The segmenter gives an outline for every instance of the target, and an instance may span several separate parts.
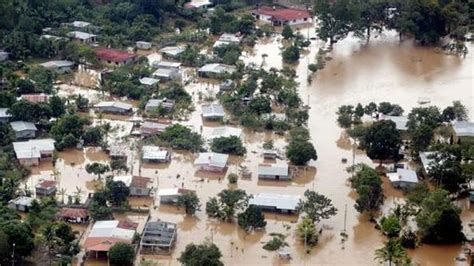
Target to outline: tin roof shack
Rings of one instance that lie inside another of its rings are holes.
[[[225,126],[223,127],[218,127],[214,128],[211,134],[210,138],[211,140],[215,138],[224,137],[230,137],[232,136],[241,137],[242,131],[241,129],[235,127]]]
[[[218,104],[212,104],[208,105],[203,105],[202,108],[202,116],[204,120],[221,120],[223,119],[225,114],[222,105]]]
[[[159,190],[157,195],[160,199],[160,203],[169,204],[176,204],[179,196],[185,193],[195,193],[195,191],[181,188],[171,188],[169,189],[161,189]]]
[[[219,90],[222,91],[230,91],[234,89],[235,87],[235,86],[232,80],[225,80],[225,81],[219,84]]]
[[[156,122],[146,121],[142,124],[140,131],[142,136],[147,136],[156,135],[161,133],[165,131],[165,129],[170,125],[168,124],[160,123]]]
[[[176,224],[162,221],[148,221],[145,226],[143,234],[141,238],[140,245],[142,251],[155,253],[156,252],[165,252],[170,253],[175,243],[177,236],[177,228]]]
[[[9,109],[7,108],[0,108],[0,123],[7,123],[11,117],[11,114],[9,114]]]
[[[23,94],[19,97],[21,100],[25,100],[32,103],[44,103],[48,102],[49,96],[49,95],[42,93],[38,93],[40,94]]]
[[[453,143],[470,142],[474,143],[474,122],[462,121],[455,121],[453,125],[454,132],[453,139]]]
[[[147,88],[151,88],[156,86],[159,82],[161,80],[157,79],[148,77],[144,77],[144,78],[139,79],[140,84],[141,84],[147,87]]]
[[[152,43],[150,42],[141,41],[137,41],[136,44],[137,49],[144,50],[150,50],[152,47]]]
[[[72,223],[87,223],[89,220],[89,213],[87,209],[85,208],[73,208],[63,207],[60,211],[58,215],[58,217],[60,220]]]
[[[111,159],[118,160],[127,160],[128,156],[129,148],[125,145],[116,144],[112,144],[107,150],[108,154],[109,155]]]
[[[156,111],[159,107],[161,107],[168,111],[170,111],[174,108],[175,102],[176,101],[172,100],[164,98],[165,99],[150,99],[147,103],[145,107],[145,111],[150,112]]]
[[[15,133],[16,139],[23,139],[34,138],[36,135],[37,129],[35,125],[34,124],[30,122],[20,121],[14,121],[9,124]]]
[[[171,158],[171,152],[170,152],[166,150],[161,150],[160,147],[156,146],[143,146],[142,149],[142,159],[144,162],[151,163],[165,163],[170,162]]]
[[[258,178],[261,179],[282,180],[290,180],[291,178],[290,174],[289,173],[289,168],[287,164],[260,164],[259,163],[257,173],[258,171]]]
[[[107,253],[112,246],[116,243],[121,242],[131,244],[138,224],[134,223],[124,222],[120,222],[116,220],[108,220],[106,221],[97,221],[92,228],[84,242],[83,245],[86,253],[94,252],[97,258],[101,254]]]
[[[100,49],[96,49],[95,53],[97,58],[101,61],[105,63],[118,66],[133,62],[135,61],[137,57],[135,54],[120,50],[108,48],[98,48]]]
[[[387,173],[387,175],[392,185],[393,186],[397,188],[408,188],[412,186],[417,184],[419,181],[416,172],[412,170],[398,168],[396,173]]]
[[[185,48],[176,46],[167,46],[169,47],[165,47],[159,50],[163,57],[173,59],[179,59],[180,55],[185,51]]]
[[[122,102],[112,101],[104,101],[106,102],[101,102],[97,104],[94,106],[98,111],[112,113],[117,113],[122,114],[131,113],[133,110],[133,106],[130,104]]]
[[[149,178],[144,177],[127,175],[125,176],[114,176],[113,179],[115,181],[120,181],[124,183],[130,190],[130,196],[148,196],[150,195],[151,187],[152,180]]]
[[[228,65],[224,64],[214,63],[210,63],[212,64],[207,64],[198,69],[198,76],[202,77],[213,78],[222,76],[226,74],[231,74],[235,72],[237,70],[235,66]]]
[[[8,203],[8,207],[15,210],[23,212],[28,212],[31,206],[34,199],[30,197],[23,196],[19,196],[21,197],[18,197],[9,201]]]
[[[98,42],[97,41],[97,35],[84,32],[80,31],[72,31],[68,33],[67,36],[78,42],[89,44]]]
[[[384,115],[380,115],[379,118],[379,120],[388,120],[394,122],[396,125],[396,129],[401,131],[405,131],[409,128],[407,128],[408,117],[406,116],[396,116]]]
[[[240,45],[241,42],[243,38],[243,35],[239,33],[223,33],[215,43],[214,42],[213,48],[232,44],[236,45]]]
[[[270,23],[274,26],[291,25],[295,25],[299,24],[310,23],[312,18],[311,13],[307,10],[277,6],[257,6],[257,8],[252,11],[252,15],[258,20],[265,22]]]
[[[38,183],[35,187],[36,195],[48,196],[55,195],[57,190],[57,182],[52,180],[42,180],[42,181]]]
[[[198,168],[198,170],[204,171],[215,172],[224,172],[226,168],[229,155],[225,154],[210,152],[206,152],[202,153],[199,153],[198,157],[194,162],[194,166]]]
[[[33,140],[30,140],[22,142],[13,142],[13,145],[16,156],[20,164],[26,166],[39,165],[40,160],[45,159],[51,159],[55,149],[54,144],[55,141],[52,139],[37,139]]]
[[[57,73],[60,74],[68,73],[71,72],[75,64],[71,61],[61,60],[52,60],[54,61],[49,61],[41,64],[39,65],[47,69]]]
[[[175,68],[159,68],[154,72],[153,72],[152,76],[164,81],[176,80],[180,80],[182,76],[180,70]]]
[[[249,199],[249,205],[253,205],[263,210],[279,212],[284,213],[288,213],[290,214],[298,212],[299,203],[301,199],[301,196],[285,195],[281,194],[265,193],[261,193],[256,195]]]

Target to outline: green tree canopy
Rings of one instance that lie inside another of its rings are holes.
[[[221,266],[225,265],[220,261],[222,255],[219,249],[215,244],[211,243],[205,243],[197,245],[193,243],[189,243],[186,247],[184,251],[183,251],[178,259],[178,261],[184,265],[195,266],[204,266],[202,265],[211,266]]]

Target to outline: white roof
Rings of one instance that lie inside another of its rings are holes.
[[[158,68],[153,74],[153,76],[160,78],[172,78],[174,74],[175,75],[179,74],[179,71],[176,69],[162,68]]]
[[[226,166],[229,155],[225,154],[209,152],[204,152],[206,153],[199,153],[199,157],[195,160],[194,165],[207,165],[216,167],[223,168]]]
[[[72,25],[73,26],[77,28],[83,28],[91,25],[91,23],[83,21],[75,21],[71,23]]]
[[[115,176],[113,177],[113,181],[120,181],[124,183],[127,187],[130,187],[131,181],[132,183],[132,178],[134,178],[130,175],[126,175],[124,176]]]
[[[239,137],[241,136],[242,130],[239,128],[227,126],[223,126],[225,127],[220,127],[214,128],[211,134],[211,139],[215,138],[224,137],[236,136]]]
[[[139,80],[141,84],[145,85],[149,85],[150,86],[155,84],[159,82],[159,79],[150,78],[148,77],[144,77]]]
[[[97,36],[97,35],[79,31],[72,31],[68,33],[68,36],[71,37],[78,39],[85,40],[92,38]]]
[[[258,175],[275,176],[288,176],[289,173],[287,164],[260,164],[258,167]]]
[[[180,195],[179,190],[179,188],[169,188],[165,189],[159,189],[157,195],[160,196],[176,196]]]
[[[18,132],[28,130],[37,131],[37,129],[35,125],[33,123],[24,121],[12,121],[14,122],[10,122],[10,124],[12,128],[15,132]]]
[[[187,3],[186,5],[190,7],[197,8],[208,6],[212,5],[212,2],[205,0],[203,1],[192,1]]]
[[[407,130],[407,126],[408,118],[407,116],[397,116],[381,115],[379,119],[380,120],[389,120],[395,123],[396,125],[396,129],[399,130]]]
[[[11,200],[10,201],[9,203],[14,203],[12,204],[27,206],[31,206],[32,203],[34,199],[30,197],[22,196],[21,196]]]
[[[122,102],[110,101],[103,101],[105,102],[101,102],[95,105],[96,108],[113,107],[126,110],[129,110],[133,108],[133,105],[126,103]]]
[[[18,159],[39,158],[41,157],[41,152],[52,151],[54,150],[54,139],[33,139],[35,140],[30,140],[22,142],[13,142],[13,146]]]
[[[162,61],[155,61],[153,64],[154,67],[161,68],[178,68],[182,65],[181,64],[180,62]]]
[[[185,49],[185,48],[180,47],[176,46],[167,46],[169,47],[165,47],[159,50],[161,53],[166,54],[172,56],[177,56],[186,50]]]
[[[136,44],[143,45],[152,45],[152,43],[151,42],[141,41],[136,41]]]
[[[113,237],[125,239],[129,240],[133,239],[134,233],[135,235],[135,230],[126,229],[122,228],[118,228],[119,221],[115,220],[110,220],[108,221],[96,221],[96,222],[90,232],[88,237]]]
[[[455,121],[453,125],[454,131],[455,131],[457,136],[460,137],[474,137],[474,122],[462,121]]]
[[[416,183],[420,182],[418,180],[418,178],[416,172],[412,170],[406,169],[402,169],[398,168],[396,173],[388,173],[387,175],[389,178],[390,182],[394,183],[397,182]]]
[[[146,121],[142,124],[142,128],[146,128],[159,129],[163,130],[167,128],[170,125],[168,124],[159,123],[157,122]]]
[[[201,67],[198,71],[201,72],[205,72],[219,74],[228,73],[232,73],[236,71],[236,67],[234,66],[216,63],[211,63],[213,64],[207,64]]]
[[[74,66],[74,62],[65,60],[52,60],[54,61],[50,61],[40,64],[40,66],[42,66],[48,69],[52,69],[64,67],[70,67]]]
[[[161,150],[158,146],[143,146],[142,149],[142,158],[144,159],[165,160],[167,157],[168,153],[169,152],[165,150]]]
[[[7,108],[0,108],[0,118],[6,118],[11,117],[11,114],[8,113],[9,109]]]
[[[202,108],[202,116],[205,117],[224,117],[224,110],[222,106],[218,104],[211,104],[209,105],[203,105]]]
[[[249,205],[253,205],[265,207],[274,207],[281,210],[296,210],[300,201],[301,197],[299,196],[287,195],[268,193],[261,193],[249,199]]]
[[[429,157],[436,153],[434,152],[420,152],[419,155],[420,158],[424,168],[425,172],[428,173],[430,168],[430,165],[433,161],[433,159],[427,157]]]
[[[147,109],[152,108],[156,108],[160,106],[167,107],[167,108],[171,108],[174,106],[174,102],[173,100],[169,100],[165,98],[163,99],[150,99],[147,103],[145,107]]]
[[[242,38],[242,36],[237,36],[236,34],[228,33],[223,33],[218,40],[214,43],[213,47],[218,47],[223,45],[234,44],[238,44],[241,42]]]

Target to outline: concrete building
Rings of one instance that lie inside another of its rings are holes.
[[[145,111],[150,112],[156,111],[158,109],[157,108],[161,107],[169,111],[170,111],[174,108],[175,102],[176,101],[172,100],[164,98],[165,99],[150,99],[147,103],[145,107]]]
[[[96,257],[100,254],[106,254],[112,246],[116,243],[120,242],[130,244],[132,243],[138,224],[134,223],[126,222],[120,222],[116,220],[108,220],[106,221],[96,221],[94,225],[85,240],[83,244],[86,253],[91,252],[95,253]]]
[[[13,142],[13,145],[16,156],[20,164],[26,166],[39,165],[40,160],[47,159],[51,159],[55,148],[54,145],[55,141],[52,139],[36,139],[34,140],[30,140],[22,142]]]
[[[164,252],[170,253],[175,243],[177,236],[177,228],[176,224],[162,221],[148,221],[145,226],[143,234],[140,242],[140,246],[143,251],[151,251],[152,253],[165,251]]]
[[[258,178],[261,179],[282,180],[290,180],[291,178],[289,171],[289,168],[287,164],[259,164],[257,172],[258,172]]]
[[[183,194],[186,193],[196,193],[194,192],[196,191],[187,189],[181,188],[171,188],[167,189],[159,189],[157,195],[160,199],[160,203],[169,204],[173,204],[177,203],[178,197]]]
[[[112,65],[120,66],[125,64],[134,62],[137,58],[137,55],[129,52],[115,49],[107,48],[98,48],[100,49],[96,49],[95,53],[97,58],[101,61],[107,64]]]
[[[0,108],[0,123],[6,123],[10,120],[11,116],[11,114],[9,114],[9,109],[7,108]]]
[[[72,31],[68,33],[67,36],[74,40],[78,42],[87,44],[96,43],[97,41],[97,35],[84,32],[80,31]]]
[[[129,145],[123,144],[113,144],[108,147],[107,150],[106,150],[111,159],[116,160],[127,160],[130,150],[128,146]]]
[[[57,190],[57,182],[52,180],[41,180],[35,187],[36,195],[40,195],[47,196],[55,195]]]
[[[184,7],[188,9],[197,9],[201,8],[204,9],[208,9],[208,8],[213,6],[213,4],[212,2],[207,0],[202,0],[204,1],[192,1],[185,4]]]
[[[172,59],[179,59],[179,57],[185,50],[185,48],[176,46],[169,46],[161,49],[159,51],[164,57]]]
[[[87,223],[89,220],[89,213],[87,209],[85,208],[73,208],[63,207],[60,211],[58,215],[58,217],[60,220],[72,223],[76,223],[80,224],[83,223]]]
[[[171,68],[159,68],[154,72],[153,72],[152,76],[158,79],[163,81],[180,80],[182,76],[180,71],[179,69]]]
[[[160,60],[161,61],[157,61],[153,62],[153,67],[164,69],[178,69],[180,68],[182,64],[180,62],[176,62]]]
[[[123,176],[114,176],[113,179],[115,181],[120,181],[124,183],[130,190],[130,196],[148,196],[150,195],[151,187],[152,180],[149,178],[138,176],[125,175]]]
[[[164,150],[160,149],[160,147],[156,146],[151,146],[147,145],[142,147],[142,159],[144,162],[151,163],[165,163],[170,162],[171,158],[171,152]]]
[[[241,137],[242,131],[240,128],[233,127],[227,126],[223,126],[225,127],[217,127],[213,129],[211,134],[210,139],[212,139],[222,137],[230,137],[232,136]]]
[[[150,42],[141,41],[137,41],[136,43],[136,47],[139,49],[144,50],[150,50],[152,47],[152,43]]]
[[[169,125],[170,124],[159,123],[157,122],[145,121],[142,125],[140,129],[141,135],[143,136],[147,136],[156,135],[161,133],[165,131],[165,130]]]
[[[225,115],[223,107],[219,104],[211,104],[209,105],[203,105],[202,108],[202,115],[203,119],[208,120],[221,120],[223,119]]]
[[[312,17],[311,13],[307,10],[277,6],[257,6],[257,8],[252,11],[252,15],[257,20],[264,22],[269,23],[274,26],[293,25],[304,24],[312,22]]]
[[[287,195],[279,194],[265,193],[261,193],[256,195],[249,199],[249,204],[257,207],[263,210],[270,211],[285,213],[297,213],[298,209],[301,198],[300,196]]]
[[[127,113],[131,113],[133,109],[133,105],[127,103],[114,101],[104,101],[106,102],[101,102],[97,104],[94,106],[97,110],[102,112],[117,113],[123,114]]]
[[[32,123],[31,122],[19,121],[14,121],[9,123],[11,127],[15,133],[16,139],[22,139],[35,138],[37,130],[36,126]]]
[[[18,197],[9,201],[8,203],[8,207],[15,210],[23,212],[28,212],[31,206],[34,199],[30,197],[23,196],[19,196],[21,197]]]
[[[71,61],[61,60],[52,60],[54,61],[49,61],[41,64],[39,65],[47,69],[55,72],[59,74],[63,74],[66,73],[71,72],[75,64]]]
[[[70,26],[75,28],[78,29],[85,29],[93,25],[89,22],[83,21],[74,21],[69,24]]]
[[[237,70],[235,66],[228,65],[224,64],[214,63],[210,63],[212,64],[207,64],[198,69],[198,76],[203,77],[207,77],[209,78],[221,76],[227,74],[231,74],[235,72]]]
[[[203,153],[199,153],[198,157],[194,162],[194,166],[198,168],[198,170],[204,171],[217,172],[224,172],[226,168],[229,155],[225,154],[210,152],[205,152]]]
[[[396,173],[387,173],[387,175],[392,185],[393,186],[397,188],[408,188],[419,183],[419,181],[416,172],[412,170],[398,168]]]

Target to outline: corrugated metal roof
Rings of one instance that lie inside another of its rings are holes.
[[[10,108],[0,108],[0,118],[6,118],[11,117],[11,114],[8,113],[9,109]]]
[[[224,117],[225,114],[222,106],[218,104],[212,104],[208,105],[203,105],[202,108],[202,116],[206,118],[207,117]]]
[[[277,209],[284,210],[293,210],[293,211],[297,210],[301,197],[299,196],[288,195],[268,193],[261,193],[249,199],[249,205],[254,205],[264,207],[273,207]]]
[[[101,102],[95,105],[96,109],[97,108],[114,107],[120,109],[127,110],[131,110],[133,107],[133,105],[127,103],[115,101],[103,101],[105,102]]]
[[[395,182],[417,183],[419,182],[418,179],[416,172],[412,170],[406,169],[402,169],[398,168],[396,173],[388,173],[387,175],[389,178],[390,182],[394,183]]]
[[[217,153],[209,152],[211,153],[204,152],[206,153],[199,153],[199,157],[195,160],[194,165],[207,165],[215,167],[223,168],[226,166],[229,155],[225,154]]]
[[[407,127],[408,117],[404,116],[397,116],[381,115],[379,119],[380,120],[388,120],[394,122],[396,125],[396,129],[399,130],[407,130]]]
[[[258,167],[258,175],[271,176],[288,176],[289,173],[287,164],[260,164]]]
[[[225,126],[224,127],[220,127],[214,128],[211,134],[211,139],[215,138],[224,137],[228,137],[235,136],[240,137],[242,132],[242,131],[240,128]]]
[[[152,160],[164,160],[168,158],[168,154],[169,152],[165,150],[161,150],[160,147],[156,146],[143,146],[142,149],[142,157],[143,159]]]
[[[10,125],[15,132],[18,132],[28,130],[37,131],[37,129],[35,125],[33,123],[24,121],[12,121],[14,122],[10,122]]]
[[[41,158],[41,152],[51,152],[55,149],[54,145],[55,141],[52,139],[36,139],[34,140],[30,140],[22,142],[13,142],[13,146],[18,159]]]
[[[234,66],[222,64],[214,63],[210,64],[207,64],[198,69],[199,72],[204,72],[218,74],[228,73],[232,73],[236,71],[236,67]]]
[[[456,121],[453,125],[454,131],[455,131],[457,136],[460,137],[474,137],[474,122],[462,121]]]

